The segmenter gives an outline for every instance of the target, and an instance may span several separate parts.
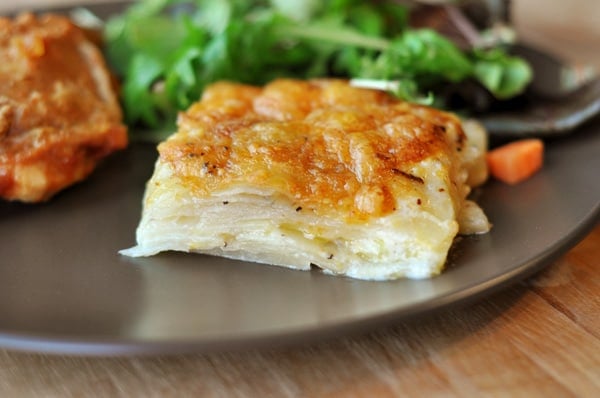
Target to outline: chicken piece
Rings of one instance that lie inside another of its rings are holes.
[[[87,177],[101,159],[116,150],[124,148],[127,144],[127,129],[121,122],[122,115],[109,72],[99,49],[86,39],[82,30],[70,22],[68,18],[56,15],[35,16],[31,14],[22,14],[14,19],[0,18],[0,115],[0,198],[29,202],[46,201],[60,190]]]

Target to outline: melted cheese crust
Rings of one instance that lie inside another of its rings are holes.
[[[149,255],[165,250],[194,251],[303,269],[315,264],[329,272],[367,279],[387,279],[405,276],[420,278],[440,273],[453,238],[458,232],[460,215],[467,202],[469,170],[485,165],[476,146],[470,145],[457,117],[434,109],[399,101],[382,92],[356,88],[341,80],[320,80],[302,81],[281,79],[262,88],[223,82],[207,87],[202,99],[179,117],[178,132],[159,145],[159,158],[154,175],[147,188],[142,219],[137,234],[138,246],[124,253],[131,255]],[[489,225],[476,205],[467,218],[484,218],[480,225]]]

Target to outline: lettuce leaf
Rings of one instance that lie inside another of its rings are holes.
[[[531,70],[525,61],[508,55],[503,49],[461,51],[449,40],[432,30],[413,30],[407,25],[409,9],[393,0],[370,2],[354,0],[311,1],[211,0],[140,0],[123,13],[109,20],[106,26],[107,54],[111,65],[123,79],[122,99],[128,123],[156,127],[174,120],[175,114],[200,98],[205,86],[217,80],[230,80],[253,84],[263,84],[277,77],[309,78],[323,75],[366,80],[373,87],[393,87],[392,93],[405,100],[431,104],[436,88],[469,79],[477,80],[498,99],[506,99],[520,94],[531,80]]]

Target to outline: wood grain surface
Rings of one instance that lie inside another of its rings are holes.
[[[564,256],[536,276],[471,305],[413,321],[402,323],[359,336],[345,336],[315,344],[272,350],[164,357],[96,358],[52,356],[0,350],[0,397],[298,397],[386,397],[390,396],[443,397],[486,396],[513,397],[600,397],[600,224],[587,237]],[[600,65],[600,0],[555,1],[533,0],[513,0],[513,12],[521,35],[538,44],[553,48],[569,59]],[[70,0],[21,0],[9,4],[3,0],[0,5],[0,11],[16,5],[20,7],[39,4],[66,3]]]

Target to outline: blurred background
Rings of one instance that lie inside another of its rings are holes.
[[[593,64],[600,70],[600,0],[510,0],[512,4],[512,10],[511,15],[521,39],[562,56],[569,60]],[[109,2],[113,2],[116,0],[20,0],[16,1],[2,0],[0,4],[0,12],[13,11],[17,9],[24,9],[34,6],[66,5]]]
[[[512,18],[521,39],[562,56],[570,60],[593,64],[600,70],[600,0],[512,0]]]

